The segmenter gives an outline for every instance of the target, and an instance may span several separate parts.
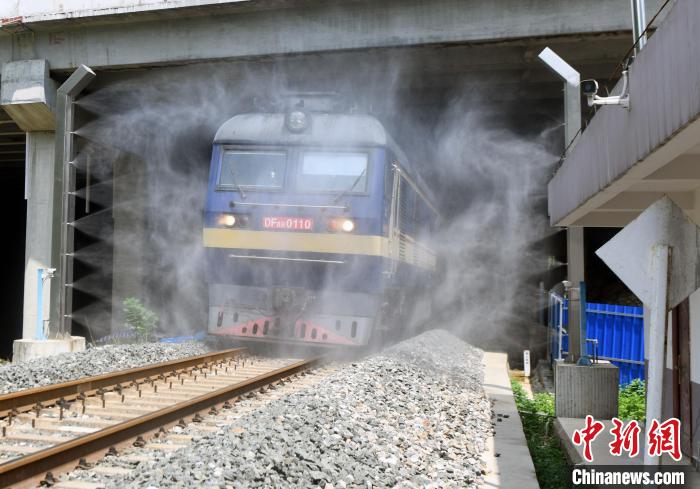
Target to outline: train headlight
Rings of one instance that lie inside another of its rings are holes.
[[[353,231],[355,227],[355,223],[352,220],[348,219],[344,219],[341,224],[341,228],[344,232],[348,232],[348,233]]]
[[[249,216],[246,214],[237,214],[223,213],[218,215],[217,220],[217,225],[228,228],[244,228],[248,227],[249,221]]]
[[[356,226],[354,220],[346,218],[337,218],[329,220],[328,225],[329,230],[335,232],[341,232],[350,233],[354,231]]]
[[[239,227],[245,223],[245,219],[242,219],[242,216],[238,216],[233,214],[220,214],[217,219],[218,225],[229,228]]]
[[[229,214],[222,216],[221,222],[224,226],[229,227],[234,227],[237,221],[235,216],[230,214]]]
[[[297,109],[293,109],[287,113],[286,118],[286,126],[289,131],[297,133],[303,132],[308,127],[309,121],[309,117],[307,113],[302,110]]]

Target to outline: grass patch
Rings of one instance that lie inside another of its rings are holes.
[[[645,411],[646,407],[645,400],[645,382],[635,378],[632,382],[620,388],[619,394],[618,413],[618,417],[623,420],[636,420],[642,422],[645,420]]]
[[[547,393],[536,393],[533,400],[529,398],[521,384],[516,380],[510,380],[516,405],[519,411],[528,446],[534,465],[539,484],[541,489],[561,489],[570,487],[570,481],[566,458],[553,429],[554,417],[554,395]]]

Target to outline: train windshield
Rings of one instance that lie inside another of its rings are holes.
[[[219,187],[233,189],[241,188],[252,189],[281,189],[283,186],[287,161],[287,156],[285,152],[277,151],[254,151],[228,150],[223,153],[219,177]]]
[[[309,151],[302,154],[300,171],[297,182],[298,189],[302,191],[315,192],[330,192],[363,193],[367,191],[367,176],[368,154],[363,152],[325,152]]]

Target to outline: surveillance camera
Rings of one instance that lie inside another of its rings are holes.
[[[584,95],[588,97],[592,97],[598,94],[599,85],[595,79],[591,79],[581,81],[581,90]]]

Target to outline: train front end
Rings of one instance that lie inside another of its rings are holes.
[[[204,242],[208,254],[209,312],[208,333],[259,341],[361,346],[369,342],[381,310],[387,259],[385,176],[387,169],[386,135],[380,123],[372,117],[359,115],[313,114],[300,110],[281,114],[243,114],[232,118],[219,129],[214,141],[205,217]]]

